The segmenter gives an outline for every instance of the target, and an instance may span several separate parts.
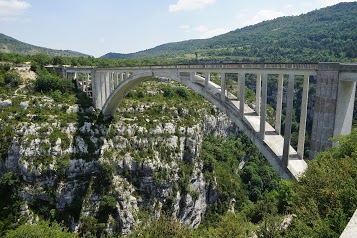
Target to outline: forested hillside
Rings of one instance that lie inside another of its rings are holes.
[[[357,2],[351,2],[349,3],[342,3],[329,7],[317,10],[297,16],[282,17],[272,20],[263,22],[208,39],[198,40],[192,40],[161,45],[151,49],[131,54],[121,54],[109,53],[103,56],[103,58],[150,58],[164,59],[172,62],[178,61],[183,63],[201,61],[246,61],[269,62],[300,62],[357,61]]]
[[[56,56],[77,57],[81,56],[84,57],[88,57],[88,55],[81,53],[73,51],[67,50],[56,50],[42,47],[36,46],[22,42],[13,38],[0,33],[0,52],[9,53],[24,54],[28,54],[32,55],[37,54],[42,54],[52,56]]]

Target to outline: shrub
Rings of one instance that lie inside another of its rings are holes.
[[[5,237],[10,238],[15,237],[13,238],[22,237],[32,238],[41,237],[56,237],[60,238],[64,237],[68,238],[77,237],[77,235],[72,233],[68,232],[68,229],[63,228],[62,226],[57,223],[53,223],[51,224],[47,222],[42,221],[37,224],[27,224],[19,226],[17,229],[8,232],[5,236]]]
[[[54,75],[46,73],[39,75],[39,77],[35,80],[34,85],[35,91],[44,93],[53,92],[57,90],[63,93],[72,91],[74,89],[74,85],[73,84],[70,80],[64,79],[55,75]]]
[[[164,97],[170,98],[174,96],[174,91],[172,87],[170,86],[166,86],[162,89]]]
[[[179,96],[183,98],[188,98],[190,94],[190,91],[189,93],[188,89],[182,87],[178,87],[176,90],[176,92],[178,95]]]
[[[7,86],[8,85],[13,88],[18,87],[22,82],[22,80],[19,74],[15,71],[8,71],[5,75],[4,82]]]

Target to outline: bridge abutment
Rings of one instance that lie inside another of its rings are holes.
[[[351,80],[345,80],[341,76],[340,63],[319,63],[318,67],[316,87],[316,92],[314,108],[314,115],[311,139],[311,144],[310,159],[314,158],[317,153],[325,150],[333,145],[331,138],[338,135],[347,134],[351,132],[353,116],[353,111],[355,96],[356,82]]]

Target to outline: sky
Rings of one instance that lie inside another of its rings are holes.
[[[166,43],[194,39],[201,39],[208,38],[263,21],[283,16],[299,15],[307,12],[336,4],[340,2],[354,2],[349,0],[340,1],[336,0],[243,0],[124,0],[0,0],[0,32],[26,43],[54,49],[72,50],[99,57],[109,52],[124,53],[131,53],[151,48]]]

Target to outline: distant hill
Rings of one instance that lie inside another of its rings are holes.
[[[77,57],[81,56],[86,57],[90,55],[87,55],[82,53],[69,50],[57,50],[41,47],[36,46],[22,42],[6,35],[1,33],[0,34],[0,52],[10,53],[27,54],[45,54],[51,56],[60,56]]]
[[[357,2],[352,2],[348,3],[342,3],[297,16],[282,17],[232,31],[209,39],[193,40],[164,44],[151,49],[129,54],[108,53],[101,58],[117,58],[121,59],[130,58],[162,58],[178,62],[184,62],[196,60],[196,53],[198,61],[215,61],[219,60],[228,61],[245,61],[296,62],[343,61],[357,61]]]

